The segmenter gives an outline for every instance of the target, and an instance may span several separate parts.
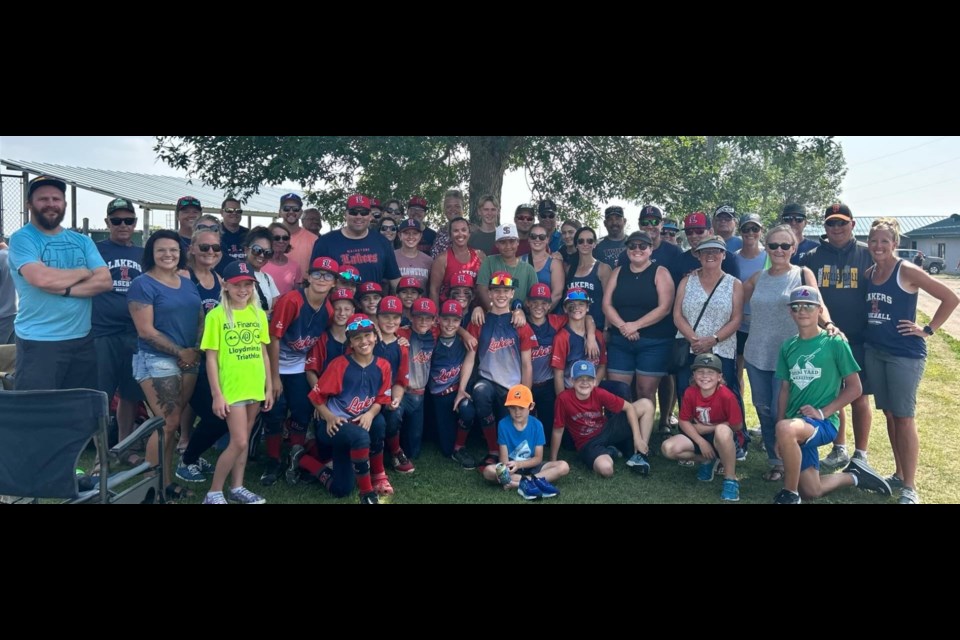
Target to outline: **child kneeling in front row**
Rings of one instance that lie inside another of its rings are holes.
[[[681,433],[664,441],[660,449],[665,457],[672,460],[689,460],[701,463],[696,478],[705,482],[712,482],[718,464],[723,462],[724,478],[720,500],[731,502],[739,501],[739,483],[736,477],[736,451],[734,432],[743,429],[743,417],[736,396],[722,382],[722,364],[718,356],[712,353],[702,353],[697,356],[691,366],[693,383],[687,387],[681,400],[679,422]]]
[[[506,467],[498,472],[499,465],[488,465],[483,470],[483,476],[486,480],[499,483],[506,489],[516,488],[520,496],[528,500],[555,497],[560,493],[552,483],[569,473],[569,465],[564,461],[553,461],[543,464],[543,453],[545,438],[543,424],[529,413],[535,407],[531,390],[524,385],[518,384],[509,389],[505,403],[511,415],[499,421],[497,438],[500,458]]]

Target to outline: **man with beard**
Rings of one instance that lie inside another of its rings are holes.
[[[736,213],[733,204],[723,204],[715,210],[713,218],[713,226],[715,233],[723,238],[727,246],[727,251],[734,254],[743,247],[742,239],[734,235],[736,223]]]
[[[606,264],[612,269],[616,268],[618,259],[625,250],[625,236],[624,232],[625,224],[623,207],[618,206],[609,206],[605,211],[604,226],[609,234],[595,246],[593,257]]]
[[[290,253],[286,256],[300,265],[302,274],[309,274],[313,248],[319,236],[309,230],[305,226],[301,227],[300,222],[302,211],[302,198],[295,193],[289,193],[281,197],[280,218],[290,233]]]
[[[92,297],[113,288],[110,272],[91,238],[60,227],[66,212],[65,181],[48,176],[37,176],[28,184],[26,205],[31,215],[30,223],[13,234],[10,240],[9,261],[12,275],[20,300],[20,306],[15,323],[16,339],[16,364],[15,389],[22,390],[76,388],[86,381],[97,380],[97,360],[91,330]]]

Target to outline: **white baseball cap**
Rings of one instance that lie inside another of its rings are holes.
[[[497,227],[495,240],[499,241],[503,239],[515,239],[519,240],[519,236],[515,225],[511,224],[504,224]]]

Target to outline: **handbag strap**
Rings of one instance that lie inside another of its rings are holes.
[[[702,317],[705,311],[707,305],[715,292],[727,274],[723,273],[721,277],[716,284],[709,294],[701,309],[701,310],[693,327],[693,331],[696,332],[697,328]]]

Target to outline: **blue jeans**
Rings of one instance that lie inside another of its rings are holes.
[[[750,386],[753,404],[758,414],[763,441],[768,457],[768,462],[771,467],[782,467],[782,461],[775,456],[777,410],[782,380],[775,375],[775,371],[761,370],[745,361]]]
[[[453,403],[458,393],[450,393],[446,395],[433,395],[432,402],[434,416],[439,444],[443,455],[448,457],[452,455],[458,430],[468,431],[474,423],[476,413],[474,404],[469,398],[462,401],[459,406],[459,411],[454,411]]]
[[[423,430],[424,404],[425,395],[412,394],[408,392],[404,394],[403,400],[397,410],[391,412],[391,418],[395,421],[391,429],[400,428],[401,447],[408,457],[412,459],[418,458],[422,450]]]
[[[300,373],[296,374],[281,374],[281,380],[283,387],[283,392],[270,411],[264,414],[266,435],[281,433],[283,421],[289,408],[291,416],[291,430],[299,432],[305,432],[313,415],[314,409],[308,397],[310,388],[305,374]]]

